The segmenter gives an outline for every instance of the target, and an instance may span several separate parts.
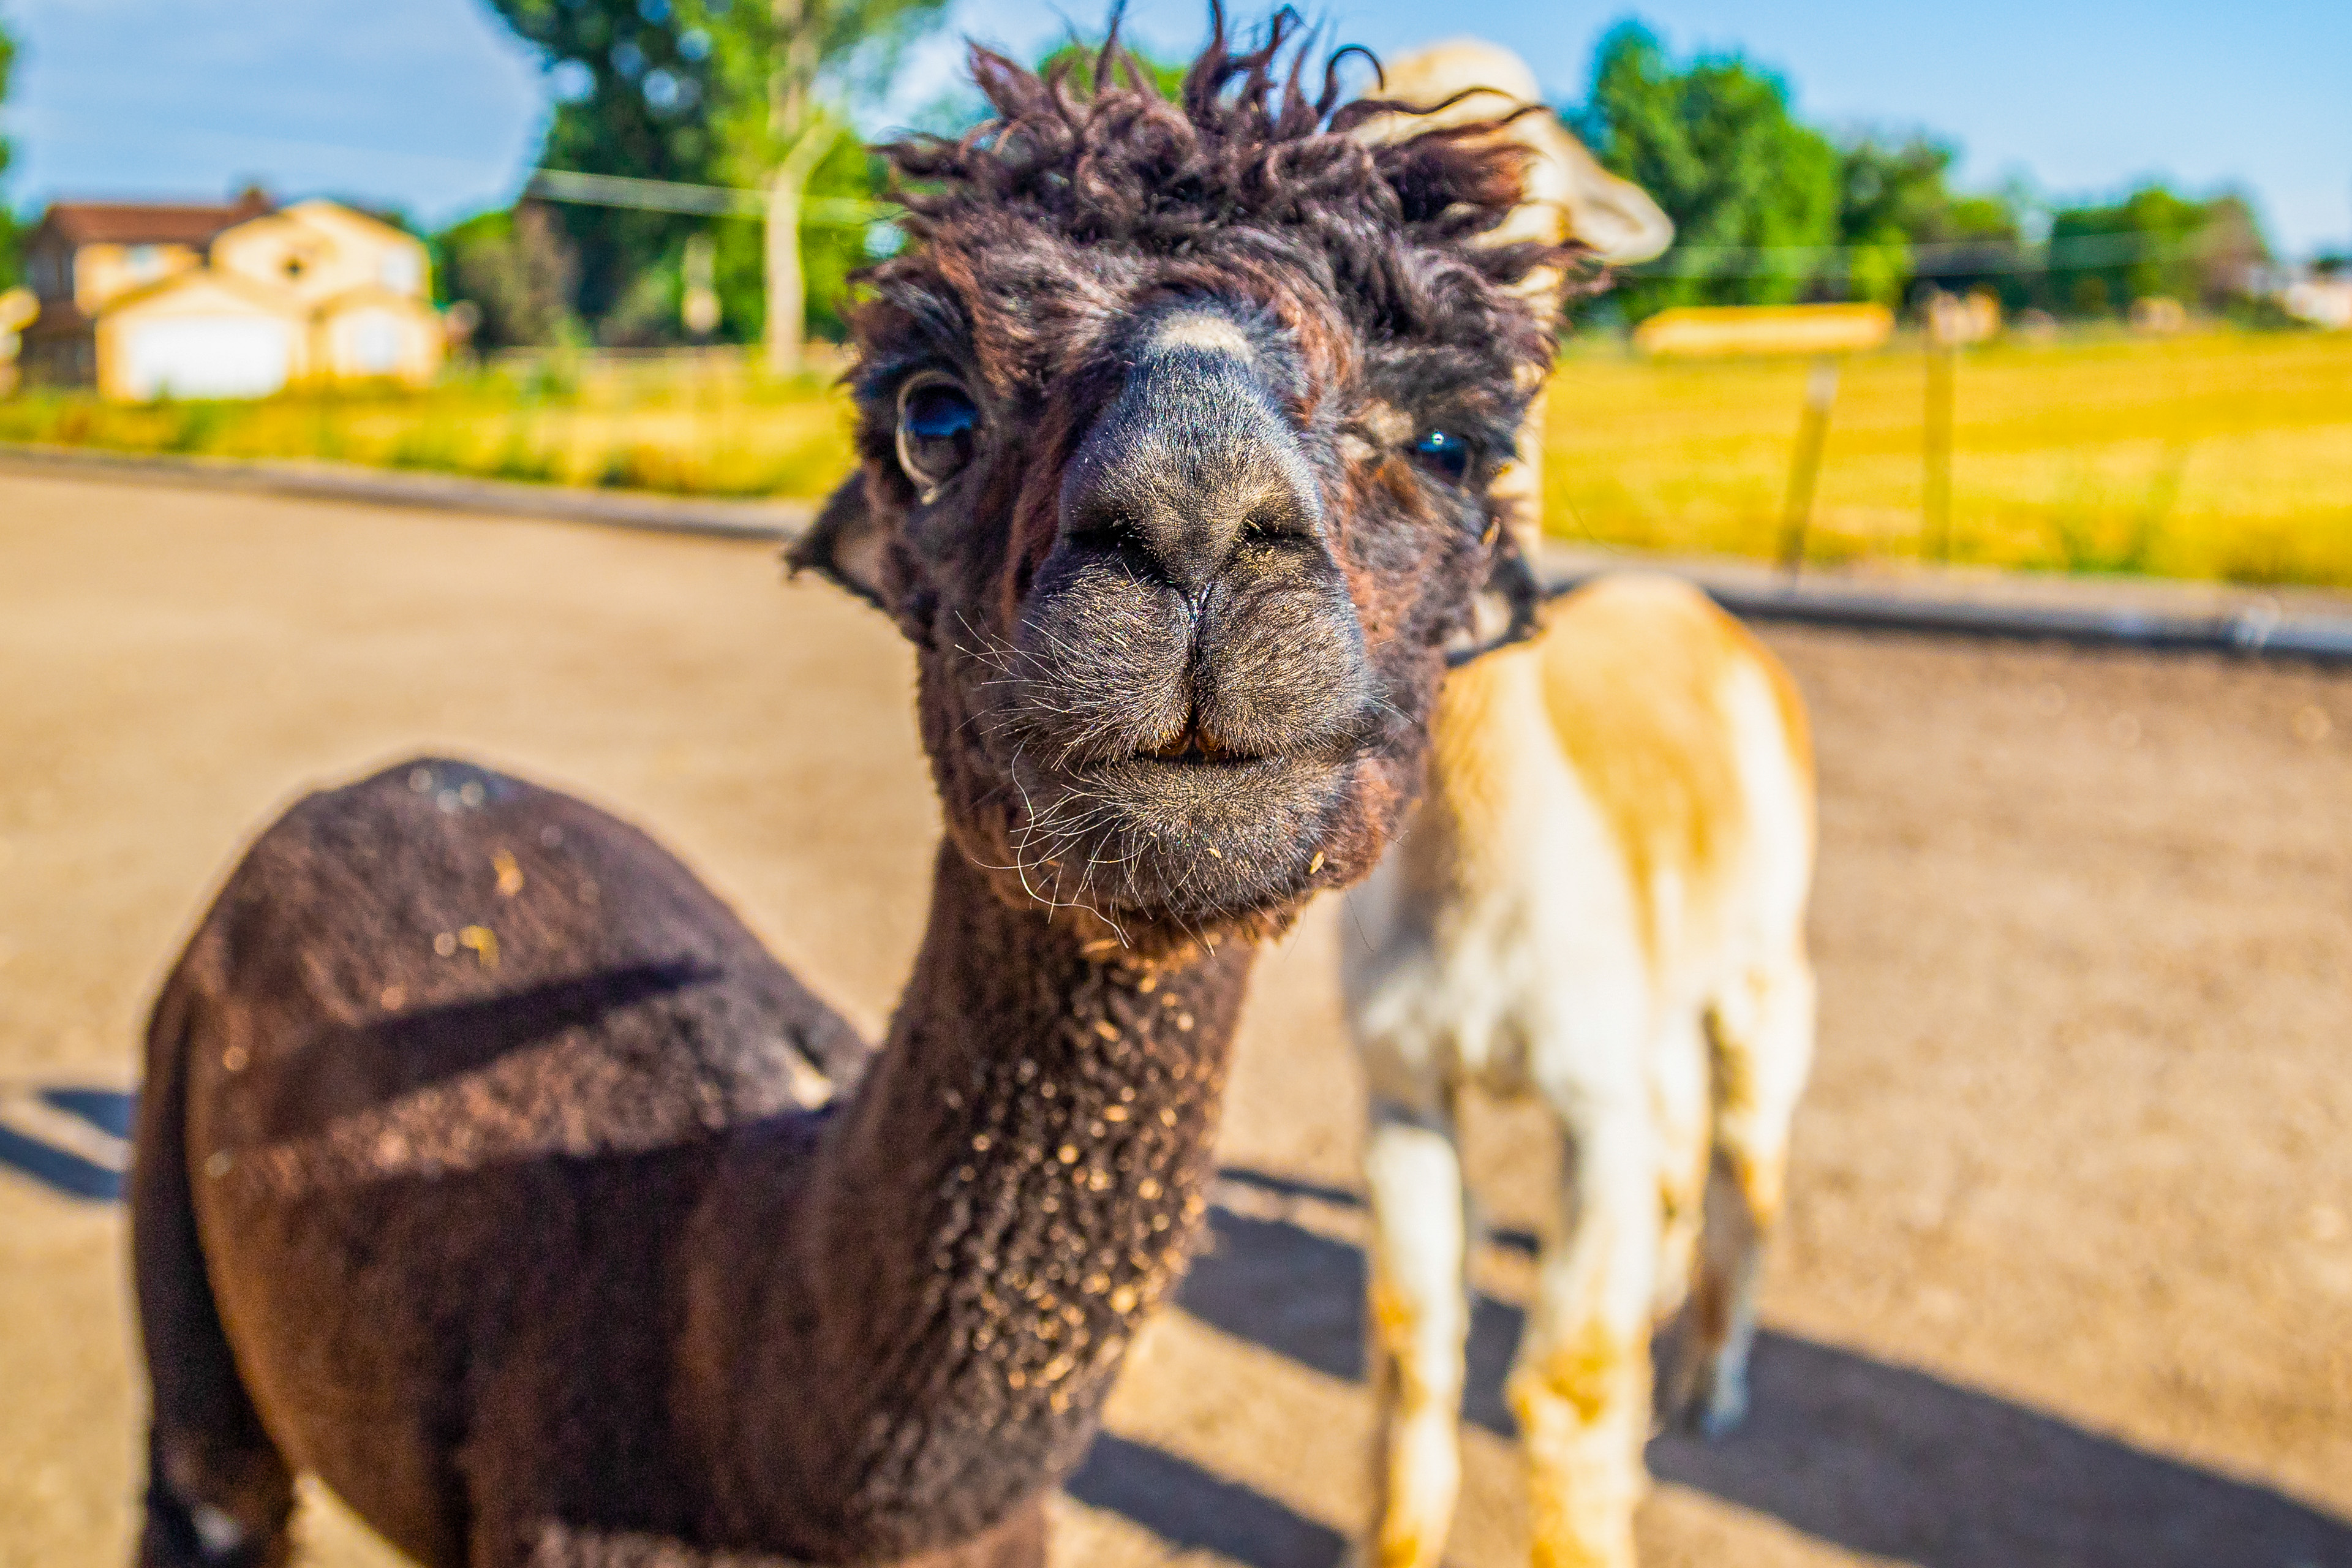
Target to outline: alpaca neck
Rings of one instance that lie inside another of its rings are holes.
[[[887,1041],[856,1095],[777,1184],[793,1192],[792,1241],[768,1260],[753,1309],[733,1321],[733,1368],[772,1367],[804,1389],[788,1468],[803,1471],[775,1502],[805,1521],[821,1493],[838,1510],[816,1547],[866,1557],[907,1554],[990,1525],[1076,1464],[1136,1328],[1181,1275],[1205,1205],[1221,1094],[1252,950],[1242,942],[1157,965],[1126,962],[1040,906],[1007,906],[950,844],[940,847],[927,933]],[[795,1302],[793,1323],[776,1322],[772,1307]]]

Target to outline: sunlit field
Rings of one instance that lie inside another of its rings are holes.
[[[251,403],[111,405],[87,395],[29,394],[0,404],[0,439],[221,457],[315,459],[459,473],[513,480],[730,497],[822,495],[845,472],[848,404],[824,374],[781,382],[756,374],[740,353],[715,352],[656,357],[523,361],[448,376],[430,390],[372,389],[290,395]]]
[[[2158,340],[2078,336],[2043,343],[2016,339],[1965,352],[1956,375],[1952,550],[1956,561],[2004,566],[2352,586],[2352,334],[2250,334],[2212,331]],[[771,382],[730,352],[699,356],[512,366],[456,376],[429,392],[292,395],[257,403],[108,406],[85,396],[35,394],[0,404],[0,439],[240,457],[320,458],[536,481],[721,496],[821,496],[846,468],[847,404],[822,377]],[[1550,393],[1546,470],[1549,529],[1564,539],[1670,551],[1769,556],[1775,550],[1807,365],[1802,360],[1657,363],[1599,342],[1570,350]],[[1915,558],[1921,553],[1926,361],[1915,342],[1847,362],[1832,424],[1808,549],[1812,561]]]
[[[2244,334],[2213,331],[2167,339],[2095,338],[2041,343],[2016,340],[1965,351],[1957,370],[1952,480],[1953,556],[1964,562],[2056,570],[2133,573],[2253,582],[2352,584],[2352,334]],[[1807,369],[1805,361],[1654,363],[1597,347],[1567,358],[1549,393],[1546,482],[1549,530],[1567,538],[1674,551],[1767,555],[1775,551]],[[1847,361],[1832,417],[1809,541],[1812,560],[1913,557],[1922,553],[1926,363],[1916,343]]]

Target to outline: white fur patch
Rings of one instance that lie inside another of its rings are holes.
[[[247,1533],[243,1526],[234,1516],[209,1503],[198,1502],[190,1506],[189,1514],[204,1553],[208,1558],[225,1557],[236,1551],[245,1542]]]
[[[1192,347],[1246,355],[1254,352],[1248,337],[1235,323],[1223,316],[1210,312],[1190,311],[1172,317],[1159,327],[1152,337],[1156,347]]]

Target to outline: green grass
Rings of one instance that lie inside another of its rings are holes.
[[[1953,558],[2010,567],[2352,586],[2352,334],[2259,334],[2211,330],[2158,341],[2098,334],[2043,342],[2012,340],[1967,352],[1956,373]],[[430,391],[292,395],[253,404],[108,405],[84,395],[33,394],[0,403],[0,439],[262,458],[315,458],[546,482],[721,496],[822,496],[849,468],[847,403],[822,381],[770,382],[735,355],[539,367],[453,377]],[[1566,355],[1549,393],[1545,477],[1548,529],[1560,538],[1676,552],[1767,556],[1773,552],[1807,365],[1802,361],[1650,362],[1601,342]],[[1832,425],[1810,541],[1814,561],[1912,558],[1921,553],[1925,363],[1916,344],[1848,361]]]

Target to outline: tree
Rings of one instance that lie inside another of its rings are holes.
[[[18,281],[20,267],[20,238],[16,223],[4,198],[0,200],[0,290],[13,286]],[[0,19],[0,106],[6,102],[15,58],[15,43],[4,22]],[[0,136],[0,189],[5,189],[5,177],[12,159],[13,149],[7,139]]]
[[[1841,146],[1838,242],[1848,248],[1846,281],[1854,296],[1896,306],[1904,302],[1921,280],[1955,292],[1990,286],[2021,303],[2021,223],[2013,204],[2000,196],[1957,195],[1946,184],[1957,150],[1941,140],[1916,133],[1898,142],[1864,132]]]
[[[941,16],[946,0],[488,0],[519,35],[542,51],[560,97],[541,160],[547,167],[690,184],[760,189],[769,193],[762,267],[770,297],[760,314],[776,365],[796,366],[810,302],[807,279],[840,274],[839,253],[863,248],[836,230],[803,234],[802,201],[822,184],[873,191],[869,160],[838,152],[851,130],[843,104],[891,63],[898,47]],[[617,310],[646,275],[676,268],[687,237],[712,222],[697,216],[572,205],[563,219],[580,254],[579,309],[599,320]],[[722,278],[744,240],[740,224],[718,223]],[[741,308],[730,311],[737,331],[750,325]],[[821,315],[838,302],[820,300]]]
[[[1784,82],[1737,55],[1704,55],[1678,66],[1645,26],[1629,20],[1612,29],[1600,44],[1586,104],[1570,118],[1605,167],[1645,189],[1676,224],[1677,240],[1660,274],[1637,278],[1622,288],[1624,308],[1636,318],[1673,304],[1775,302],[1800,298],[1813,277],[1818,259],[1803,251],[1834,242],[1839,210],[1839,156],[1828,140],[1792,117]]]
[[[800,366],[807,310],[807,279],[802,241],[803,207],[814,177],[851,131],[844,103],[865,80],[886,75],[904,45],[943,16],[946,0],[693,0],[715,44],[709,55],[714,89],[711,121],[734,184],[766,189],[768,203],[763,244],[767,301],[765,330],[769,366],[775,374],[790,374]]]
[[[2162,184],[2148,184],[2110,205],[2089,205],[2060,210],[2053,216],[2051,272],[2060,302],[2078,315],[2105,315],[2143,298],[2168,297],[2218,310],[2255,291],[2257,270],[2271,254],[2252,208],[2243,197],[2231,193],[2203,201],[2183,197]]]
[[[1950,199],[1944,180],[1955,155],[1952,148],[1921,135],[1895,144],[1864,133],[1840,149],[1837,241],[1849,248],[1847,279],[1856,297],[1895,306],[1906,296],[1916,265],[1913,246],[1937,226]]]
[[[953,139],[974,128],[995,112],[974,85],[967,82],[950,88],[911,117],[910,124],[924,132]],[[1091,90],[1092,75],[1103,41],[1073,35],[1034,59],[1032,68],[1042,75],[1066,66],[1072,73],[1066,79],[1070,89],[1082,97]],[[1122,48],[1141,67],[1143,81],[1171,101],[1181,100],[1182,83],[1191,67],[1190,59],[1168,60],[1157,57],[1122,39]]]
[[[489,0],[496,11],[519,36],[542,52],[558,100],[540,157],[541,166],[690,184],[716,184],[721,158],[711,126],[713,36],[709,29],[662,0]],[[572,305],[588,320],[602,319],[618,304],[638,275],[657,264],[706,220],[688,215],[566,204],[560,216],[578,257],[577,293]]]
[[[867,247],[877,233],[866,225],[833,222],[802,224],[798,251],[804,294],[803,316],[807,331],[835,340],[845,334],[851,276],[873,258]],[[729,219],[717,226],[717,284],[724,320],[731,335],[747,342],[765,341],[769,287],[763,222]],[[887,182],[885,163],[853,136],[842,136],[811,174],[805,192],[808,202],[871,204],[882,197]]]
[[[456,226],[436,238],[436,272],[451,297],[471,300],[481,313],[473,341],[482,347],[555,346],[577,340],[582,331],[571,303],[576,289],[578,263],[572,243],[547,204],[526,200],[512,211],[484,214]]]
[[[1094,69],[1104,42],[1100,39],[1089,42],[1072,37],[1036,61],[1035,69],[1042,75],[1061,68],[1071,71],[1069,81],[1083,93],[1091,88]],[[1163,60],[1122,41],[1122,51],[1140,68],[1144,83],[1172,102],[1181,100],[1182,85],[1191,62]]]

